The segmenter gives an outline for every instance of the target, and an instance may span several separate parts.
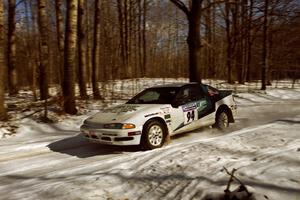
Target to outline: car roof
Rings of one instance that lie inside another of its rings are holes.
[[[191,82],[189,83],[170,83],[162,85],[159,85],[151,87],[152,88],[164,88],[177,87],[179,88],[184,86],[191,85],[195,85],[200,83],[195,82]]]

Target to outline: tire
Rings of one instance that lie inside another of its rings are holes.
[[[224,130],[229,127],[229,117],[227,112],[225,111],[220,111],[222,112],[218,112],[216,118],[215,127],[221,130]]]
[[[162,147],[165,141],[166,135],[166,129],[164,125],[160,122],[156,120],[152,120],[148,122],[144,125],[144,127],[143,132],[141,140],[141,145],[142,149],[149,150],[150,150]]]

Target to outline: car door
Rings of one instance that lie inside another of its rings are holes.
[[[203,117],[210,110],[212,105],[210,100],[206,96],[200,85],[194,84],[193,85],[189,85],[182,88],[177,95],[175,99],[176,103],[179,106],[176,108],[174,108],[171,114],[172,118],[177,120],[172,123],[172,127],[174,134],[190,131],[201,127],[207,124],[207,118]]]

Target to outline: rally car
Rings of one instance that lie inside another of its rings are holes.
[[[145,149],[153,149],[162,147],[167,137],[177,134],[194,130],[204,126],[214,126],[220,129],[226,129],[229,125],[229,123],[233,123],[236,110],[236,104],[233,98],[231,91],[219,90],[207,85],[198,83],[177,83],[152,87],[144,90],[124,104],[109,108],[104,109],[98,113],[86,119],[81,127],[81,133],[90,141],[104,144],[117,145],[140,145]]]

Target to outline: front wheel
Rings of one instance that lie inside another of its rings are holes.
[[[227,112],[223,111],[222,111],[218,113],[216,117],[216,120],[215,125],[218,129],[223,130],[224,130],[229,127],[229,118]]]
[[[161,122],[157,121],[154,120],[147,123],[144,127],[141,144],[143,149],[149,150],[162,147],[165,141],[166,132],[166,128],[165,127]]]

